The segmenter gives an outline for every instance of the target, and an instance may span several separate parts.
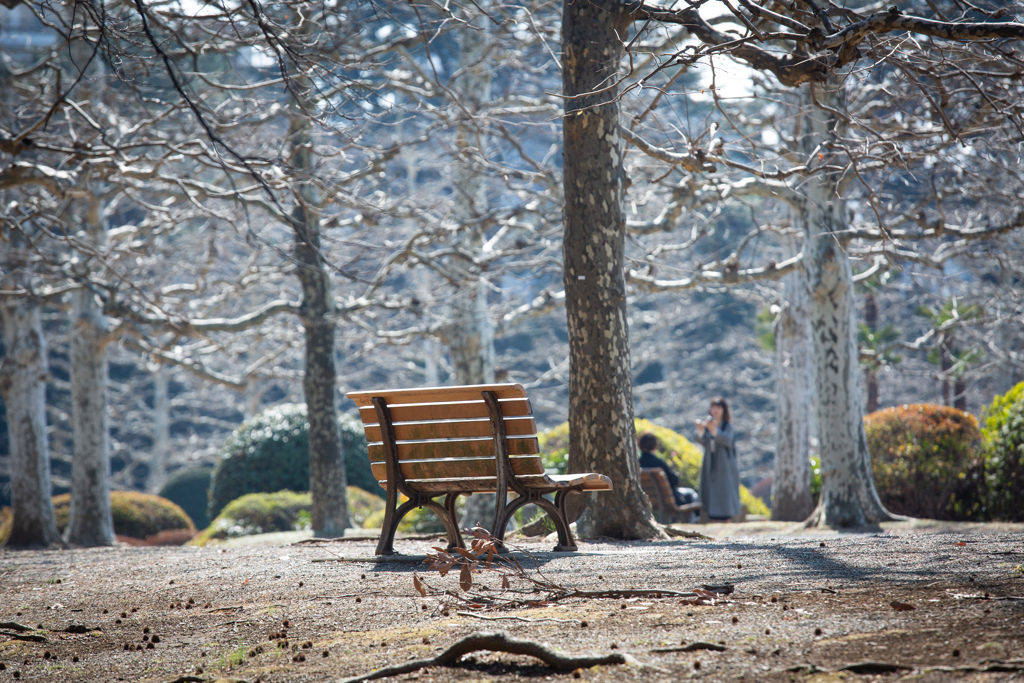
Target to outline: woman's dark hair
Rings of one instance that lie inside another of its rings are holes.
[[[715,406],[715,405],[719,406],[723,409],[722,424],[728,424],[731,420],[731,413],[727,401],[722,396],[718,396],[711,399],[710,405]]]

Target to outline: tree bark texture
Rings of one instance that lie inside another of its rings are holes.
[[[6,409],[10,455],[13,525],[6,544],[10,547],[48,546],[62,543],[54,518],[45,410],[46,380],[48,373],[45,341],[38,306],[29,297],[0,297],[0,332],[3,338],[4,354],[0,362],[0,389]],[[18,233],[3,234],[6,243],[0,251],[0,264],[11,277],[7,285],[17,289],[24,288],[25,280],[19,273],[23,265],[20,258],[21,246]]]
[[[798,270],[783,277],[783,298],[781,310],[775,324],[776,367],[777,377],[777,419],[778,429],[772,490],[772,520],[803,522],[815,508],[810,486],[810,416],[813,381],[811,356],[812,348],[807,288],[803,272]]]
[[[662,534],[652,516],[649,502],[639,485],[633,409],[624,271],[625,239],[623,141],[619,131],[617,72],[630,19],[624,6],[615,0],[570,0],[564,3],[562,28],[564,113],[564,206],[563,273],[570,354],[569,413],[570,442],[569,472],[595,471],[611,477],[614,491],[589,496],[577,525],[579,535],[624,538],[653,538]]]
[[[72,414],[74,445],[70,513],[65,539],[68,543],[84,547],[113,545],[115,541],[110,499],[110,467],[107,404],[107,372],[106,345],[107,325],[96,297],[90,289],[82,288],[72,294],[71,376]]]
[[[319,204],[315,188],[309,183],[300,183],[291,217],[294,234],[294,256],[302,291],[301,317],[305,335],[305,364],[303,383],[309,426],[311,512],[313,531],[320,537],[340,536],[350,524],[346,493],[347,482],[338,428],[335,347],[335,325],[331,317],[335,309],[329,273],[322,257],[319,220],[314,208]],[[292,164],[301,172],[313,173],[315,169],[311,123],[305,113],[313,105],[293,101],[289,129]],[[309,83],[297,81],[293,87],[313,87]]]
[[[478,117],[490,99],[491,83],[491,62],[489,54],[492,48],[485,3],[477,6],[480,11],[459,33],[460,64],[453,88],[461,103],[459,122],[456,129],[456,154],[452,166],[453,190],[453,215],[457,224],[460,247],[467,254],[481,254],[484,240],[484,228],[480,219],[488,210],[486,179],[475,160],[483,157],[487,141],[483,120]],[[457,384],[485,384],[494,382],[495,371],[494,326],[489,315],[487,301],[488,285],[477,268],[471,265],[465,269],[460,269],[460,283],[452,299],[449,313],[451,321],[445,333]],[[494,517],[495,494],[476,494],[466,499],[462,525],[469,526],[480,522],[489,527]]]
[[[863,526],[894,518],[881,504],[874,484],[864,425],[859,380],[860,373],[852,273],[847,253],[834,235],[848,228],[849,215],[842,193],[838,171],[821,169],[802,184],[803,198],[799,212],[799,221],[804,231],[804,270],[807,282],[814,353],[815,396],[822,477],[822,524],[837,527]],[[837,136],[838,119],[814,106],[809,88],[817,87],[817,99],[835,110],[843,107],[838,87],[831,83],[823,86],[807,85],[802,93],[801,128],[798,132],[798,143],[804,156],[827,166],[843,168],[843,160],[834,155],[830,144]]]
[[[99,301],[86,285],[72,293],[71,339],[70,344],[72,412],[74,448],[72,471],[71,502],[65,540],[71,544],[85,547],[113,545],[115,541],[110,498],[110,461],[107,404],[107,360],[108,326]],[[105,238],[98,198],[94,195],[85,203],[86,238],[102,249]],[[76,275],[84,279],[89,278],[90,259],[84,259]]]

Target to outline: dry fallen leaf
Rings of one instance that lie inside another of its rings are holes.
[[[413,574],[413,580],[414,586],[421,596],[422,597],[426,597],[426,590],[422,582],[416,574]]]
[[[913,605],[894,600],[890,602],[891,607],[896,611],[910,611],[916,609]]]
[[[459,584],[463,591],[468,591],[472,586],[471,566],[467,565],[463,565],[460,574],[460,579]]]

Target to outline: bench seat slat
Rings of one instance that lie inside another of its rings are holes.
[[[495,473],[495,458],[470,458],[446,460],[436,460],[406,461],[400,463],[400,469],[403,476],[408,480],[449,479],[458,478],[493,477]],[[514,456],[510,458],[513,472],[517,475],[539,475],[545,473],[539,457],[533,456]],[[386,467],[383,462],[373,462],[370,466],[377,481],[387,480]]]
[[[452,458],[465,458],[494,457],[494,441],[489,438],[481,438],[477,440],[418,441],[410,442],[397,442],[398,460],[422,460]],[[509,455],[533,455],[539,453],[539,443],[537,437],[527,438],[508,438]],[[372,443],[367,446],[370,462],[386,462],[386,453],[383,443]]]
[[[490,437],[492,433],[492,426],[489,420],[480,419],[472,421],[439,421],[394,423],[395,438],[400,442],[404,441],[472,437]],[[508,418],[504,420],[507,436],[534,436],[537,430],[535,420],[528,418]],[[379,424],[366,424],[364,429],[368,443],[378,442],[382,441],[382,433]]]
[[[611,490],[610,480],[603,475],[590,473],[570,475],[527,475],[516,477],[518,481],[528,488],[540,490],[544,492],[553,492],[582,484],[584,490]],[[495,477],[412,480],[408,482],[420,490],[433,493],[464,492],[470,491],[482,493],[493,492],[497,490],[497,481]],[[386,480],[377,483],[386,488]]]
[[[376,397],[383,398],[390,406],[407,403],[424,403],[479,400],[483,391],[493,391],[499,399],[512,398],[526,398],[526,389],[521,384],[508,384],[452,386],[408,389],[363,391],[346,394],[359,406],[372,406],[372,399]]]

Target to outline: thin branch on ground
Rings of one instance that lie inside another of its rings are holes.
[[[625,664],[633,658],[621,653],[612,653],[605,655],[568,656],[556,652],[547,646],[536,641],[516,639],[501,631],[491,631],[472,634],[457,641],[446,650],[434,658],[417,660],[382,668],[368,674],[347,679],[341,683],[355,683],[409,673],[423,668],[437,666],[455,666],[461,657],[472,652],[484,650],[511,654],[531,656],[541,660],[548,666],[559,671],[569,671],[601,665],[614,664]]]

